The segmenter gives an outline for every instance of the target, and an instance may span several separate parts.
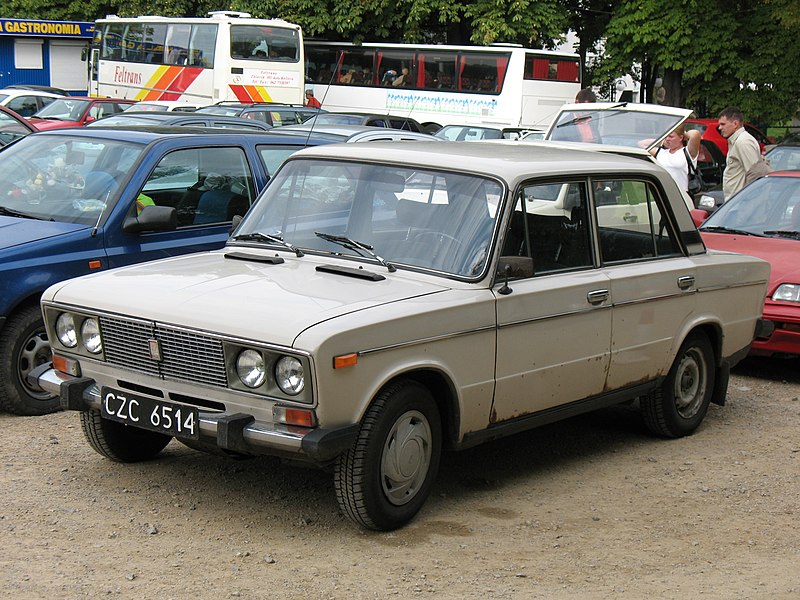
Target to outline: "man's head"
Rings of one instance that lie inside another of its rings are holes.
[[[721,135],[727,139],[743,126],[744,120],[742,112],[737,107],[728,107],[719,113],[718,129]]]
[[[305,96],[308,98],[310,98],[314,96],[314,93],[312,89],[306,89],[305,92]]]
[[[575,103],[590,103],[597,102],[596,96],[592,90],[588,88],[585,88],[580,90],[577,94],[575,99]]]

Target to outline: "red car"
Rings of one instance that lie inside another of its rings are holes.
[[[717,146],[724,156],[727,156],[728,148],[728,140],[722,136],[717,128],[718,122],[718,118],[701,118],[699,119],[687,119],[684,124],[686,130],[690,130],[695,129],[700,131],[703,139],[713,143]],[[763,155],[765,151],[765,145],[774,144],[775,140],[770,138],[757,128],[750,124],[745,123],[745,129],[758,141]]]
[[[29,120],[40,130],[46,130],[71,127],[79,127],[103,117],[119,113],[129,106],[136,103],[132,100],[109,98],[99,98],[70,96],[56,100],[33,115]]]
[[[779,171],[758,179],[743,189],[724,204],[699,227],[705,245],[709,248],[751,255],[767,260],[771,265],[770,281],[763,311],[764,318],[773,324],[774,330],[766,337],[755,338],[750,354],[767,356],[776,355],[800,357],[800,171]]]

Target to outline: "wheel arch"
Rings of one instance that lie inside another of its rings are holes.
[[[403,372],[396,374],[383,384],[370,401],[370,406],[385,388],[401,380],[409,380],[420,384],[430,391],[439,411],[443,430],[442,435],[444,447],[453,447],[458,438],[460,414],[457,391],[450,377],[441,371],[433,368],[427,367]]]

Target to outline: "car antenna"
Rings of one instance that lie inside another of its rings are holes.
[[[108,201],[112,190],[108,190],[105,199],[103,208],[100,212],[97,220],[91,232],[91,237],[95,237],[99,229],[99,224],[105,209],[108,205]]]
[[[335,74],[338,69],[338,63],[335,71],[331,73],[331,76],[325,91],[320,102],[320,107],[316,108],[317,112],[307,134],[305,144],[306,148],[309,144],[309,141],[316,123],[316,118],[320,115],[322,108],[322,104],[323,104],[332,84]]]

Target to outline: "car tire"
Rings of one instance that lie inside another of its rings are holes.
[[[85,437],[92,448],[101,455],[114,461],[127,463],[145,461],[153,458],[165,448],[172,438],[166,435],[132,427],[103,418],[98,410],[88,410],[80,413],[80,420]]]
[[[363,419],[360,432],[352,447],[339,457],[335,466],[335,486],[337,498],[342,511],[357,524],[372,530],[387,531],[403,526],[415,516],[426,500],[438,470],[442,444],[442,436],[439,410],[429,390],[416,382],[406,380],[393,383],[379,394]]]
[[[10,317],[0,332],[0,361],[3,371],[0,375],[0,410],[19,415],[32,416],[48,414],[60,409],[59,398],[48,392],[35,390],[26,380],[26,375],[36,367],[51,360],[51,351],[44,324],[40,307],[36,304],[22,309]]]
[[[709,341],[706,335],[700,332],[694,332],[684,341],[664,382],[651,393],[641,398],[640,402],[644,421],[649,430],[657,435],[670,438],[676,438],[692,434],[699,426],[706,415],[714,387],[714,355]]]

